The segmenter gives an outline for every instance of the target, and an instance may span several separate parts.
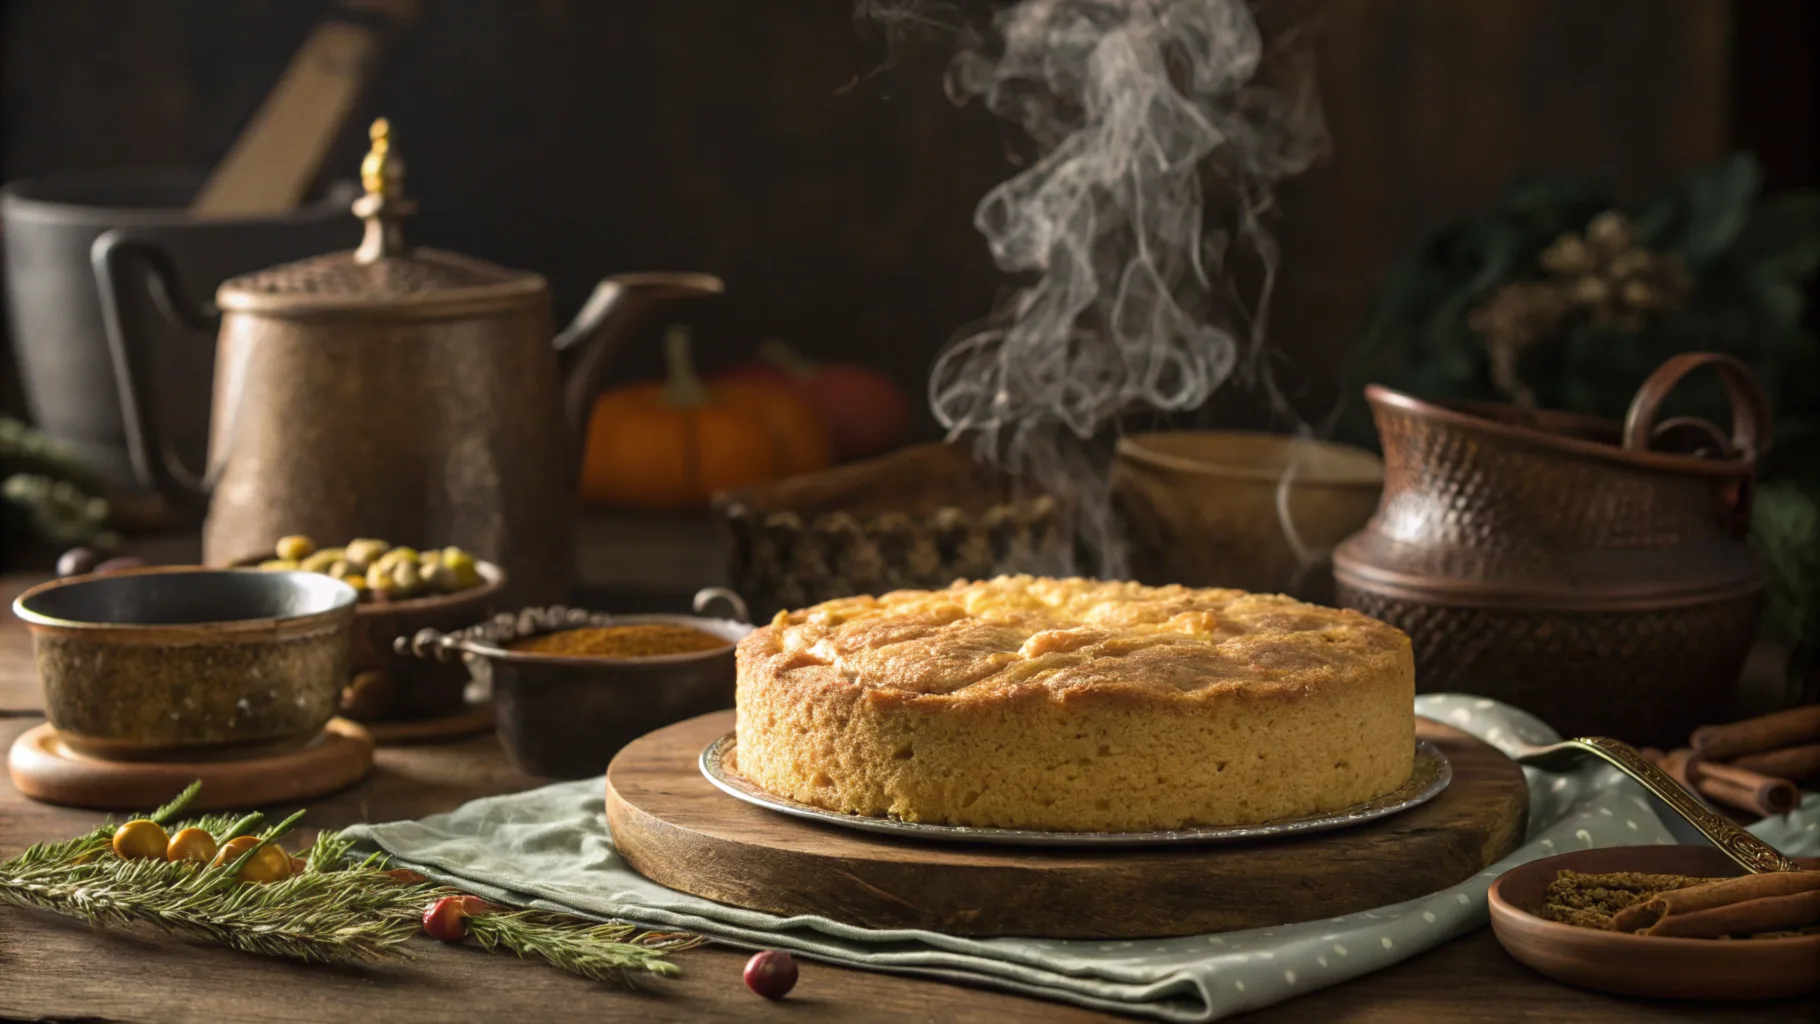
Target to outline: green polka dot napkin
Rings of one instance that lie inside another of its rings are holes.
[[[787,949],[802,956],[857,967],[981,985],[1110,1011],[1174,1021],[1207,1021],[1274,1003],[1388,966],[1486,923],[1485,894],[1492,879],[1517,864],[1577,848],[1674,842],[1641,789],[1609,767],[1588,761],[1569,774],[1552,774],[1525,768],[1532,790],[1526,843],[1508,857],[1459,885],[1410,902],[1299,925],[1172,939],[1107,942],[1013,938],[970,939],[912,930],[868,930],[813,916],[787,918],[725,906],[660,887],[636,874],[617,856],[606,828],[598,779],[581,780],[474,802],[426,820],[356,827],[347,833],[425,874],[504,903],[628,921],[655,928],[699,932],[737,946]],[[1559,737],[1535,718],[1495,701],[1457,695],[1427,695],[1417,698],[1417,713],[1464,729],[1499,747],[1554,742]],[[1820,854],[1820,795],[1809,795],[1799,812],[1755,825],[1754,831],[1792,856]]]

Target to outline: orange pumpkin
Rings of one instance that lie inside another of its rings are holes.
[[[597,400],[591,414],[580,485],[582,500],[593,504],[652,509],[674,509],[704,506],[716,492],[826,467],[831,459],[828,435],[812,407],[786,389],[752,382],[730,382],[707,387],[695,372],[686,328],[672,327],[665,339],[668,376],[664,381],[637,384],[607,392]]]

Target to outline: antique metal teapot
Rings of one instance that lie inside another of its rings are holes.
[[[574,479],[591,405],[611,356],[647,313],[666,300],[721,292],[719,279],[700,273],[631,273],[602,280],[573,323],[551,340],[550,289],[541,276],[406,243],[400,223],[415,207],[403,194],[404,169],[383,119],[374,123],[362,173],[365,194],[352,207],[366,225],[360,247],[229,279],[217,291],[219,331],[207,470],[198,476],[181,465],[157,433],[149,347],[129,332],[110,331],[129,445],[140,480],[181,504],[207,504],[202,553],[208,564],[233,564],[261,555],[281,536],[302,533],[331,544],[366,535],[412,545],[457,544],[505,568],[514,603],[566,601],[573,560]],[[213,327],[212,315],[181,308],[169,261],[149,246],[140,255],[164,294],[166,314],[202,331]]]

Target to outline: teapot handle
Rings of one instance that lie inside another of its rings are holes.
[[[675,299],[721,294],[725,286],[718,277],[703,273],[640,272],[616,275],[601,280],[574,319],[553,341],[563,378],[564,414],[571,437],[575,466],[579,468],[591,411],[609,365],[636,321],[659,305]]]
[[[1730,444],[1736,457],[1752,463],[1770,446],[1772,424],[1767,400],[1758,382],[1746,364],[1732,356],[1707,352],[1677,354],[1663,363],[1640,386],[1629,407],[1623,427],[1623,448],[1628,451],[1647,451],[1660,430],[1656,421],[1662,403],[1684,377],[1695,370],[1709,365],[1719,372],[1727,394],[1732,413]],[[1663,426],[1686,421],[1670,421]]]
[[[178,504],[197,510],[205,504],[210,489],[202,477],[188,468],[162,434],[153,407],[157,399],[151,394],[152,358],[145,335],[131,328],[122,304],[134,281],[136,267],[162,317],[180,330],[213,342],[220,316],[211,304],[198,309],[185,300],[172,259],[156,241],[119,228],[100,235],[91,246],[91,262],[96,280],[104,327],[112,360],[129,453],[139,482]]]
[[[1632,401],[1624,423],[1623,446],[1626,451],[1646,451],[1664,429],[1674,427],[1693,428],[1711,437],[1718,437],[1718,430],[1704,421],[1675,418],[1658,425],[1655,421],[1663,401],[1679,382],[1692,371],[1710,365],[1719,371],[1733,415],[1728,449],[1722,457],[1741,463],[1744,472],[1723,488],[1721,520],[1734,537],[1741,538],[1749,533],[1756,460],[1771,444],[1772,424],[1767,400],[1752,371],[1737,358],[1717,353],[1682,353],[1667,360],[1643,382]]]

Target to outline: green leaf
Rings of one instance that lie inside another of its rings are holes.
[[[1752,274],[1794,282],[1805,281],[1820,270],[1820,191],[1804,190],[1769,198],[1760,204],[1739,239],[1733,254],[1734,259],[1750,268]]]
[[[1672,216],[1653,211],[1636,218],[1640,238],[1648,245],[1674,249],[1681,252],[1690,270],[1696,273],[1725,254],[1740,236],[1749,220],[1760,188],[1761,173],[1753,157],[1742,153],[1715,164],[1687,173],[1670,193],[1670,201],[1679,209]]]

